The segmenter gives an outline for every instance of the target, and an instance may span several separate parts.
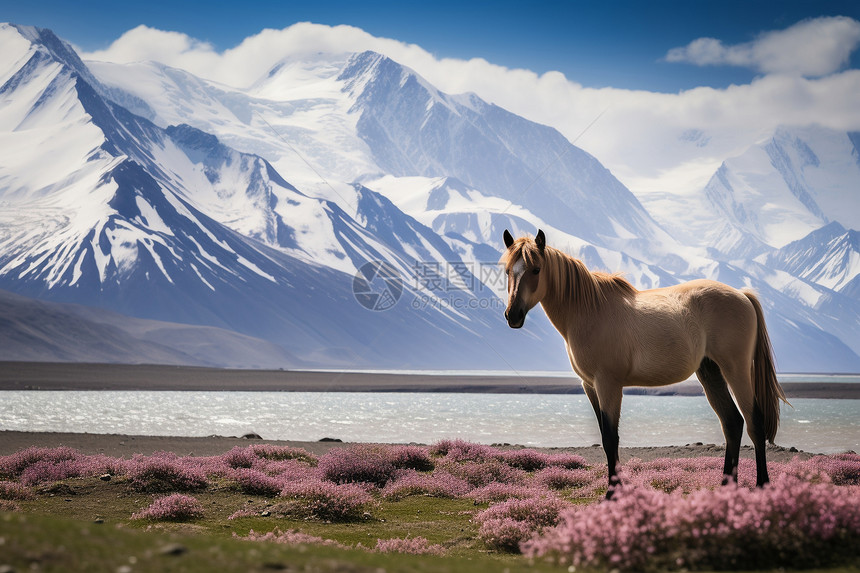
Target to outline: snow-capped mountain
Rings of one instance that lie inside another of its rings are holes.
[[[777,225],[779,217],[795,216],[797,239],[833,220],[853,230],[856,223],[837,214],[854,199],[840,200],[854,176],[844,160],[857,150],[813,130],[812,159],[786,130],[747,159],[729,158],[697,201],[702,217],[662,225],[598,160],[570,143],[553,128],[532,123],[472,95],[443,94],[414,71],[374,52],[287,57],[250,86],[224,86],[154,62],[121,65],[81,61],[69,46],[47,31],[0,24],[0,147],[0,288],[36,298],[98,306],[134,317],[217,327],[268,341],[312,367],[568,369],[562,342],[541,313],[532,313],[525,332],[509,331],[502,318],[504,280],[496,264],[505,227],[520,235],[543,227],[552,243],[583,259],[592,268],[623,272],[640,288],[653,288],[705,276],[760,290],[782,370],[860,371],[860,345],[853,327],[838,317],[857,315],[856,238],[842,241],[809,234],[807,249],[820,249],[802,264]],[[766,172],[773,185],[760,188],[751,173]],[[816,269],[811,260],[817,255],[830,261]]]
[[[379,54],[366,52],[352,57],[338,78],[345,82],[344,89],[355,101],[350,112],[358,115],[357,133],[368,146],[376,163],[383,172],[396,176],[454,177],[468,185],[515,204],[528,203],[535,214],[550,224],[575,230],[578,236],[598,244],[631,247],[632,239],[651,243],[666,236],[629,190],[592,156],[571,144],[557,130],[528,121],[472,95],[450,96],[435,89],[414,72]]]
[[[699,203],[691,205],[693,215],[682,223],[689,237],[711,248],[716,255],[729,258],[752,257],[798,240],[834,220],[850,230],[860,227],[860,134],[836,131],[819,127],[795,128],[784,127],[777,130],[739,155],[725,160],[704,188],[704,193],[694,199]]]
[[[860,273],[860,233],[855,230],[847,230],[836,220],[791,243],[779,249],[762,256],[759,260],[768,267],[784,271],[794,276],[839,292],[844,292],[856,287]]]
[[[137,99],[149,101],[146,110],[161,126],[183,122],[216,135],[231,147],[266,156],[279,172],[295,174],[291,179],[310,194],[335,200],[347,211],[354,207],[350,194],[328,186],[333,181],[355,181],[371,175],[451,177],[511,204],[529,203],[534,213],[550,223],[576,230],[576,234],[597,244],[653,253],[656,242],[673,242],[648,214],[636,198],[592,156],[569,143],[556,129],[530,122],[470,95],[453,96],[440,92],[413,71],[377,53],[321,55],[311,62],[282,61],[246,91],[216,85],[158,64],[119,65],[92,62],[96,74],[115,88],[132,90]]]
[[[18,48],[7,60],[0,96],[13,103],[0,110],[3,149],[16,149],[0,165],[2,211],[0,243],[0,287],[49,300],[78,302],[118,311],[131,316],[221,327],[272,341],[314,365],[437,367],[441,355],[449,368],[481,363],[486,369],[498,364],[500,347],[510,363],[542,351],[535,336],[515,339],[504,329],[500,309],[478,307],[467,315],[461,312],[487,288],[464,263],[457,269],[461,282],[441,295],[404,279],[405,302],[386,312],[370,312],[355,300],[352,271],[366,261],[385,261],[405,278],[418,262],[433,262],[443,269],[461,260],[440,237],[393,206],[387,199],[361,186],[345,186],[355,200],[355,214],[348,214],[336,203],[303,195],[262,158],[236,151],[220,143],[216,137],[184,125],[162,128],[101,96],[109,90],[81,74],[55,46],[65,46],[49,32],[5,26],[2,43]],[[464,348],[463,339],[487,340]],[[419,295],[422,305],[409,305]]]

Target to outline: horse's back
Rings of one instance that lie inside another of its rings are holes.
[[[639,292],[636,297],[637,331],[638,343],[633,371],[643,378],[638,383],[644,385],[666,384],[685,379],[697,370],[702,359],[707,355],[719,363],[729,356],[736,355],[744,359],[751,350],[755,334],[755,311],[746,295],[737,289],[713,280],[701,279],[673,286]]]
[[[706,340],[704,354],[719,364],[739,360],[744,363],[751,362],[755,346],[757,322],[755,309],[745,292],[717,281],[701,279],[678,285],[687,293],[690,312]]]

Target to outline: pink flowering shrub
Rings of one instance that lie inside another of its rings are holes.
[[[78,459],[79,466],[81,471],[80,476],[97,476],[107,474],[114,476],[126,475],[127,471],[129,460],[107,456],[102,454],[84,456],[82,454]]]
[[[50,482],[54,482],[74,477],[78,477],[82,474],[80,468],[76,460],[69,460],[51,461],[43,460],[32,464],[22,471],[19,478],[22,484],[33,485]]]
[[[395,446],[387,448],[387,456],[391,464],[397,469],[410,469],[418,471],[430,471],[434,469],[434,462],[430,459],[428,448],[416,446]]]
[[[394,501],[400,500],[406,497],[416,495],[423,495],[442,498],[458,498],[469,492],[473,488],[468,482],[443,471],[437,471],[432,474],[423,473],[413,470],[400,470],[395,475],[394,479],[388,482],[381,491],[382,498]]]
[[[26,485],[34,485],[42,483],[57,481],[73,477],[78,477],[85,474],[86,468],[84,463],[84,457],[75,450],[67,447],[47,448],[31,447],[8,456],[0,456],[0,476],[7,478],[16,478]]]
[[[512,467],[497,460],[475,461],[467,461],[460,463],[452,461],[446,458],[437,463],[437,470],[443,470],[467,482],[474,487],[481,487],[494,482],[519,484],[525,482],[526,472]]]
[[[293,530],[281,531],[278,527],[272,531],[264,534],[256,533],[252,528],[246,537],[240,537],[234,531],[233,538],[250,541],[256,541],[271,542],[290,545],[321,545],[335,547],[342,549],[350,549],[350,547],[342,544],[334,540],[327,539]]]
[[[553,496],[521,499],[513,499],[493,505],[475,517],[475,521],[480,525],[478,538],[492,549],[509,552],[519,552],[521,543],[527,540],[543,528],[555,525],[559,522],[559,513],[570,507],[570,503]]]
[[[494,503],[511,499],[522,499],[545,496],[550,493],[547,489],[538,487],[494,482],[473,490],[465,495],[466,498],[471,499],[478,503]]]
[[[579,455],[567,453],[559,453],[555,454],[549,454],[547,457],[547,466],[556,466],[568,469],[575,469],[584,468],[588,466],[586,459]]]
[[[284,482],[268,475],[258,470],[249,468],[239,468],[231,471],[229,476],[237,485],[241,492],[251,495],[274,496],[280,493],[284,486]]]
[[[834,484],[839,485],[860,485],[860,455],[852,453],[847,453],[828,456],[815,456],[806,462],[806,466],[812,471],[817,471],[827,475]]]
[[[317,457],[301,448],[268,444],[256,444],[246,447],[237,446],[220,456],[220,460],[230,468],[258,468],[262,465],[267,465],[267,462],[280,462],[290,460],[294,460],[298,462],[303,462],[309,466],[315,466],[317,462]]]
[[[481,461],[494,458],[500,452],[495,448],[481,444],[477,444],[458,439],[453,440],[445,439],[430,445],[429,451],[430,455],[446,457],[450,461]]]
[[[259,458],[254,453],[250,447],[236,446],[221,456],[223,462],[230,468],[251,468]]]
[[[529,522],[537,526],[555,525],[558,521],[559,512],[570,507],[572,505],[558,497],[550,496],[519,499],[513,499],[492,505],[487,509],[479,513],[476,518],[478,524],[490,519],[509,517],[516,520]]]
[[[566,453],[550,454],[527,448],[522,449],[502,450],[495,453],[495,458],[512,466],[528,472],[532,472],[549,467],[561,467],[569,469],[574,469],[586,467],[586,460],[581,456]]]
[[[18,478],[27,468],[40,462],[56,464],[63,462],[72,461],[77,459],[81,456],[76,450],[66,447],[49,448],[35,447],[30,447],[10,455],[0,456],[0,477],[8,479]]]
[[[324,479],[338,484],[362,482],[370,483],[382,488],[393,476],[396,469],[390,460],[384,447],[371,445],[358,445],[345,448],[334,448],[319,458],[319,470]]]
[[[318,458],[313,454],[302,448],[269,444],[255,444],[249,448],[257,458],[276,461],[295,460],[306,463],[309,465],[316,465]]]
[[[527,472],[532,472],[543,468],[548,465],[549,455],[532,449],[517,449],[513,450],[508,450],[500,451],[496,456],[499,460],[504,462],[513,467],[521,469]]]
[[[199,501],[193,497],[181,494],[173,494],[156,499],[150,506],[143,510],[132,515],[132,519],[138,520],[145,519],[157,521],[182,521],[199,518],[203,517],[203,508]]]
[[[860,540],[860,495],[826,483],[810,483],[784,473],[762,490],[733,486],[703,489],[684,495],[678,490],[670,494],[650,488],[628,485],[618,489],[613,500],[563,512],[560,525],[523,544],[523,552],[528,556],[549,558],[571,566],[630,571],[690,568],[738,569],[818,567],[857,557],[856,548]]]
[[[337,485],[327,481],[311,480],[297,482],[288,482],[279,495],[285,500],[272,507],[271,512],[297,518],[311,518],[334,521],[355,521],[360,520],[373,504],[373,498],[361,487],[355,484],[349,484]]]
[[[518,553],[522,543],[529,539],[535,534],[536,529],[528,522],[505,517],[486,520],[480,526],[478,537],[487,547],[499,551],[513,553]]]
[[[261,460],[252,468],[276,478],[283,482],[290,481],[297,481],[314,478],[318,478],[322,479],[321,473],[318,467],[310,466],[306,463],[293,459],[279,461]]]
[[[714,457],[676,459],[662,458],[646,462],[635,458],[625,463],[621,470],[621,480],[625,482],[648,486],[668,492],[678,489],[688,492],[701,488],[715,487],[721,484],[722,478],[723,459]]]
[[[0,500],[26,500],[31,499],[34,497],[31,491],[25,486],[16,482],[6,481],[0,481]]]
[[[569,469],[559,466],[549,466],[536,473],[533,477],[533,481],[546,488],[554,490],[560,490],[570,488],[584,488],[592,485],[598,480],[600,485],[604,485],[605,477],[593,471],[585,469]]]
[[[138,491],[153,492],[188,491],[206,488],[208,484],[205,472],[195,465],[190,458],[179,458],[174,454],[163,452],[158,452],[151,457],[135,455],[129,463],[128,474],[132,487]]]
[[[420,536],[409,538],[378,539],[377,544],[374,551],[378,553],[399,553],[419,555],[441,555],[445,552],[443,546],[436,544],[430,544],[426,538]]]

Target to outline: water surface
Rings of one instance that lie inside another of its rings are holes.
[[[400,393],[97,391],[7,391],[0,393],[0,430],[181,436],[237,436],[253,431],[268,439],[314,441],[327,437],[351,441],[395,443],[431,443],[444,438],[458,438],[483,443],[513,443],[537,447],[586,446],[600,442],[596,419],[585,395]],[[724,440],[718,419],[704,397],[650,396],[624,396],[620,432],[621,446],[681,445],[697,442],[722,444]],[[860,449],[860,400],[792,399],[793,408],[783,405],[781,426],[776,443],[812,452],[829,453]]]

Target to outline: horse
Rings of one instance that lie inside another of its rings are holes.
[[[680,382],[696,373],[710,404],[719,417],[726,442],[722,484],[737,483],[737,471],[744,421],[755,449],[757,484],[760,488],[769,482],[764,441],[773,443],[779,423],[780,401],[787,401],[775,373],[773,353],[760,302],[750,289],[739,290],[714,280],[696,280],[672,286],[640,291],[620,275],[589,271],[583,262],[548,245],[541,229],[534,238],[514,239],[507,229],[503,236],[506,249],[501,259],[507,278],[507,305],[504,315],[510,328],[521,328],[529,311],[539,303],[564,340],[573,371],[582,379],[582,386],[597,417],[607,461],[610,499],[618,481],[617,470],[619,437],[618,428],[624,386],[662,386]]]

